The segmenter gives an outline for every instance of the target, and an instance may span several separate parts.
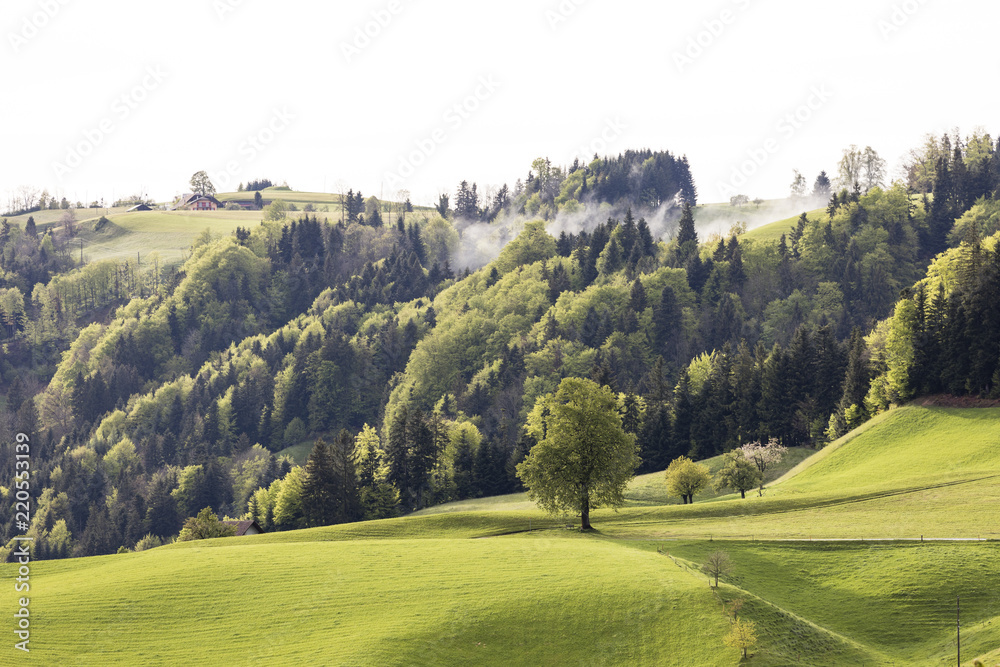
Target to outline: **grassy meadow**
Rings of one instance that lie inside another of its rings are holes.
[[[162,266],[178,265],[190,254],[191,246],[197,237],[208,229],[214,238],[231,235],[240,226],[247,227],[259,224],[263,217],[260,211],[220,211],[211,212],[179,211],[158,211],[123,213],[108,216],[109,224],[98,227],[95,219],[80,225],[80,231],[73,243],[78,245],[82,241],[85,260],[91,262],[109,259],[133,259],[138,255],[144,262],[155,252]]]
[[[545,515],[520,495],[452,503],[401,518],[255,536],[173,544],[145,552],[32,564],[32,651],[21,663],[78,665],[277,664],[316,665],[954,665],[955,597],[962,596],[964,665],[977,656],[998,656],[1000,637],[1000,410],[914,407],[892,410],[819,452],[793,449],[762,497],[704,494],[685,507],[665,497],[661,473],[638,477],[629,488],[626,507],[593,513],[594,534],[567,527],[575,518]],[[745,662],[721,641],[729,626],[723,603],[743,599],[742,616],[758,623],[759,645]],[[735,565],[716,591],[698,569],[709,553],[722,549]],[[0,599],[5,610],[15,606],[13,586],[4,586]],[[928,538],[978,538],[985,541],[932,541]],[[15,567],[3,564],[0,575],[11,580]]]
[[[781,236],[789,234],[792,229],[796,226],[802,212],[791,217],[762,225],[754,228],[747,232],[744,238],[767,242],[774,242],[779,241]],[[827,214],[826,209],[817,209],[807,212],[807,216],[810,221],[815,221],[824,219]]]

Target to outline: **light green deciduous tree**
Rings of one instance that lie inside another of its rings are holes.
[[[744,456],[741,450],[735,450],[725,454],[723,467],[718,472],[715,481],[716,488],[720,490],[729,489],[741,492],[741,498],[745,498],[746,491],[754,488],[761,481],[763,476],[756,466]]]
[[[611,390],[587,379],[567,378],[561,382],[557,391],[539,398],[528,419],[528,431],[537,441],[528,456],[517,468],[517,473],[528,489],[528,495],[544,509],[552,513],[570,510],[581,512],[581,530],[591,530],[590,509],[604,506],[618,507],[624,502],[623,493],[640,462],[634,437],[623,430],[616,399]]]
[[[666,472],[666,479],[669,495],[681,497],[685,504],[692,503],[694,495],[709,485],[711,481],[709,470],[707,466],[695,463],[686,456],[681,456],[671,462]]]

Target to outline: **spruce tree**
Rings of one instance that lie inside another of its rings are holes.
[[[685,201],[681,219],[679,223],[677,238],[678,250],[678,255],[682,263],[686,262],[688,258],[697,253],[698,239],[693,214],[693,210],[690,203]]]
[[[825,198],[830,195],[831,186],[831,182],[826,172],[825,171],[821,171],[814,184],[813,196]]]
[[[323,439],[319,438],[315,443],[305,467],[305,478],[303,484],[302,495],[305,518],[308,526],[313,527],[335,524],[337,515],[337,505],[334,495],[336,481],[328,446]]]

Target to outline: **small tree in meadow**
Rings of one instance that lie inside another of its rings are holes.
[[[694,462],[686,456],[681,456],[671,462],[666,472],[666,481],[669,495],[681,497],[685,504],[692,503],[694,495],[709,485],[711,481],[708,467]]]
[[[741,450],[735,450],[724,454],[724,464],[717,474],[715,485],[718,490],[729,489],[741,492],[741,498],[745,498],[745,493],[759,484],[762,478],[762,474],[754,464],[744,456]]]
[[[702,571],[709,576],[714,577],[715,583],[714,587],[718,589],[719,576],[729,574],[732,570],[732,563],[730,558],[726,552],[717,551],[710,554],[708,558],[702,567]]]
[[[747,460],[751,461],[759,470],[761,477],[759,484],[759,494],[763,496],[763,481],[766,470],[771,469],[781,461],[787,451],[787,448],[779,444],[776,438],[771,438],[767,444],[762,444],[758,441],[752,443],[744,444],[740,449]]]
[[[755,649],[758,641],[756,630],[756,624],[751,620],[736,618],[731,625],[729,633],[724,638],[725,645],[742,651],[742,657],[747,659],[749,650]]]

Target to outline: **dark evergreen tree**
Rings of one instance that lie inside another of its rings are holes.
[[[680,220],[677,237],[678,251],[678,255],[681,265],[687,262],[691,256],[697,254],[698,238],[695,226],[692,207],[690,203],[685,202],[683,208],[682,216]]]
[[[831,182],[826,172],[822,170],[814,183],[813,196],[824,198],[829,197],[831,188]]]
[[[630,294],[629,307],[634,313],[638,315],[645,311],[647,304],[646,292],[641,280],[636,280],[633,284]]]

